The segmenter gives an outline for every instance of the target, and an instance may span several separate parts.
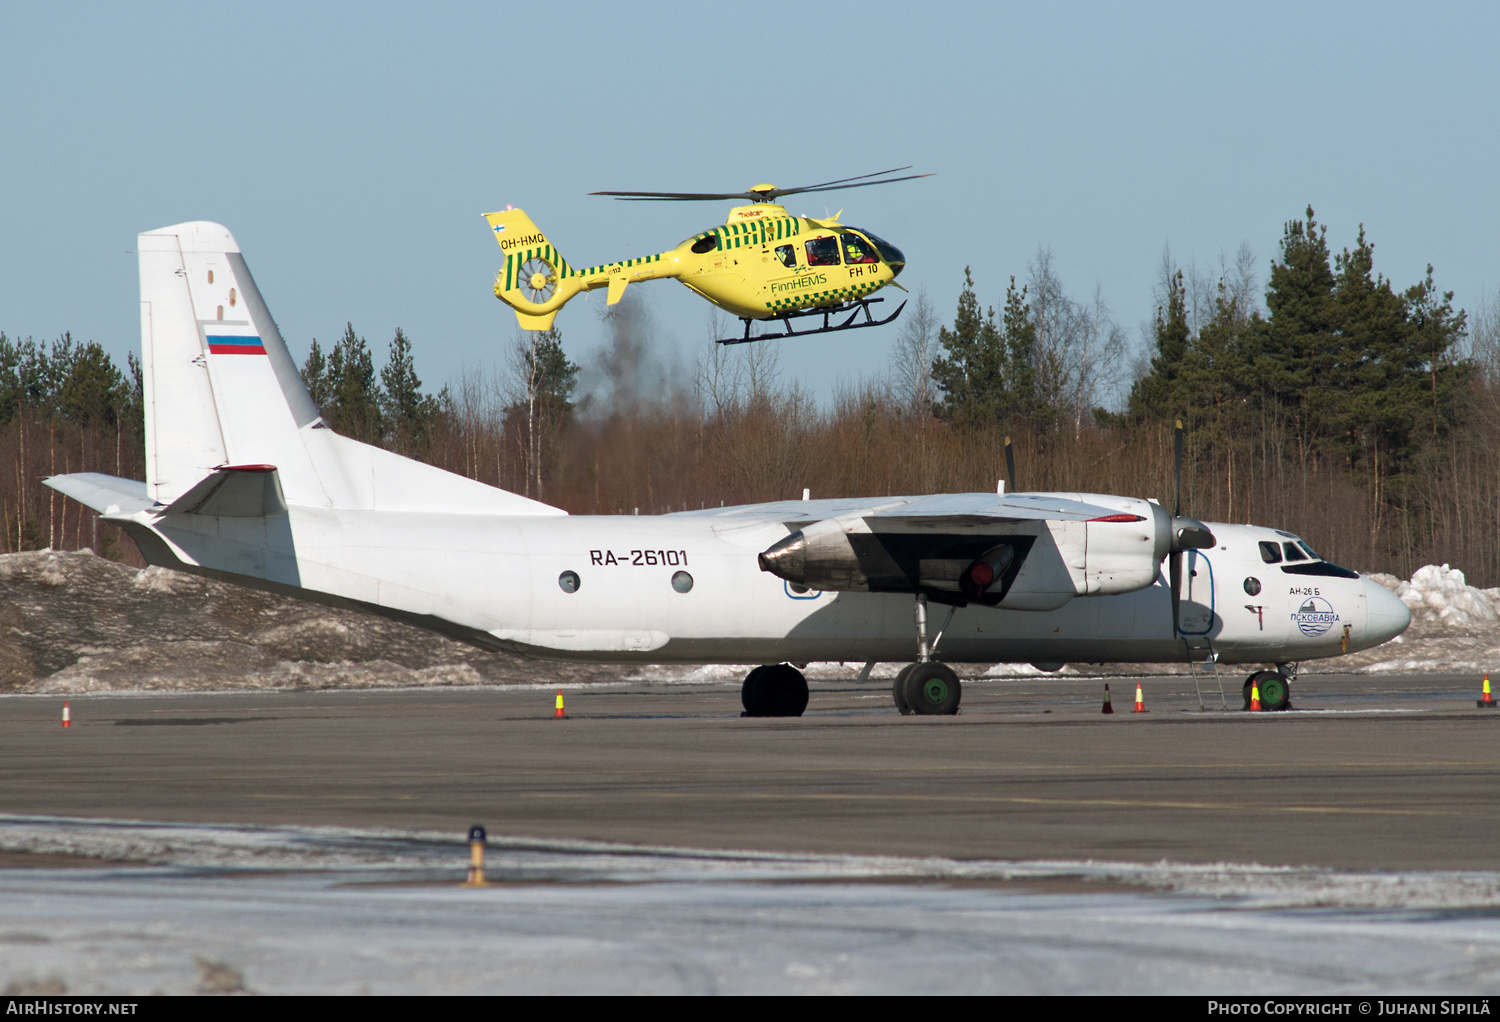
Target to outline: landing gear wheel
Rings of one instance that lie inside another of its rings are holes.
[[[913,713],[920,715],[952,715],[957,713],[961,698],[961,684],[955,672],[945,664],[931,661],[913,665],[905,680],[905,698]]]
[[[758,666],[748,674],[742,686],[742,703],[745,709],[744,716],[759,717],[778,717],[801,716],[805,710],[809,697],[807,683],[802,673],[789,664]]]
[[[897,708],[902,715],[910,715],[914,712],[907,700],[905,682],[917,664],[909,664],[902,668],[894,680],[892,688],[893,700]]]
[[[1258,686],[1261,710],[1275,712],[1290,709],[1290,689],[1288,680],[1277,671],[1266,670],[1253,673],[1245,682],[1243,688],[1244,709],[1248,710],[1251,704],[1252,686]]]

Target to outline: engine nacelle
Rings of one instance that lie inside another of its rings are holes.
[[[952,593],[955,599],[1020,610],[1053,610],[1077,596],[1126,593],[1151,585],[1157,577],[1159,564],[1170,544],[1173,519],[1157,506],[1137,498],[1082,494],[1041,494],[1111,509],[1114,513],[1089,520],[976,521],[973,517],[949,522],[906,523],[899,519],[860,514],[822,520],[794,532],[759,555],[760,568],[794,584],[824,591]]]

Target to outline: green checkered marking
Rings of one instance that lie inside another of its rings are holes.
[[[812,308],[825,305],[837,305],[860,297],[882,287],[884,282],[870,281],[859,284],[817,292],[805,293],[799,297],[780,299],[765,303],[766,309],[774,311],[791,311],[804,308]]]

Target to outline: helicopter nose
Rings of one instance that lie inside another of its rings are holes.
[[[887,250],[883,253],[894,277],[899,276],[904,269],[906,262],[904,255],[901,251],[893,246],[888,246]]]

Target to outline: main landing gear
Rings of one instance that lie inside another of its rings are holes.
[[[809,693],[805,677],[798,669],[787,663],[757,666],[750,671],[742,685],[743,717],[793,717],[802,715],[808,703]]]
[[[906,666],[898,674],[892,687],[893,701],[902,715],[957,715],[962,693],[960,680],[955,672],[945,664],[931,659],[956,609],[952,606],[930,647],[927,641],[927,599],[925,594],[918,594],[915,612],[919,653],[918,662]]]
[[[1244,709],[1249,710],[1252,702],[1252,687],[1258,687],[1261,711],[1283,711],[1291,708],[1290,697],[1290,682],[1295,673],[1290,675],[1279,670],[1263,670],[1254,673],[1246,679],[1243,688]]]

